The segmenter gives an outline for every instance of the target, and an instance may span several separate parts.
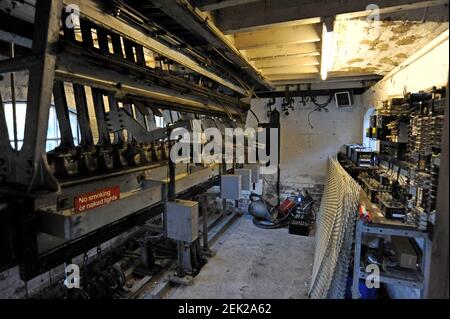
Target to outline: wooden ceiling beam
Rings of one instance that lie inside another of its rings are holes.
[[[274,75],[267,78],[275,85],[295,84],[314,83],[323,83],[320,77],[320,74],[316,73],[300,73],[296,74],[280,75]],[[376,81],[381,80],[382,76],[368,73],[354,72],[330,72],[326,82],[358,81]]]
[[[285,67],[272,68],[268,69],[264,69],[262,73],[271,81],[273,80],[272,78],[276,76],[280,76],[284,75],[289,76],[295,76],[300,74],[311,73],[315,73],[319,72],[319,68],[316,66],[283,66]]]
[[[191,3],[200,10],[203,11],[213,11],[221,9],[243,5],[250,3],[261,1],[262,0],[224,0],[220,1],[216,0],[196,0]]]
[[[314,56],[308,56],[306,57],[278,57],[259,60],[255,61],[255,67],[263,71],[268,68],[275,68],[287,66],[293,66],[291,67],[300,66],[304,66],[319,65],[320,62],[318,58]]]
[[[252,32],[239,33],[234,36],[235,40],[235,46],[240,50],[256,49],[258,48],[282,44],[291,44],[306,43],[319,42],[321,39],[319,27],[316,25],[301,25],[297,26],[293,26],[276,28]]]
[[[237,84],[216,71],[211,71],[197,61],[193,60],[191,57],[159,40],[152,37],[140,26],[136,24],[128,23],[110,14],[104,10],[105,4],[99,0],[64,0],[65,5],[73,4],[79,7],[81,17],[85,18],[103,27],[111,30],[128,39],[132,39],[136,43],[168,58],[192,70],[221,84],[242,95],[247,95],[246,90],[239,84]]]
[[[315,56],[320,55],[320,46],[316,43],[311,42],[309,43],[305,43],[285,45],[279,45],[267,46],[263,48],[250,49],[242,51],[245,56],[248,60],[253,61],[264,59],[270,59],[275,57],[290,56],[295,56],[299,57],[304,56]]]
[[[375,4],[381,9],[380,13],[395,12],[448,4],[448,0],[379,0],[374,2],[373,0],[319,0],[315,1],[303,0],[268,0],[260,2],[255,2],[237,7],[231,7],[216,11],[216,25],[226,34],[250,31],[256,28],[266,27],[296,21],[303,21],[320,17],[333,16],[350,13],[359,17],[371,15],[372,11],[367,10],[368,5]]]

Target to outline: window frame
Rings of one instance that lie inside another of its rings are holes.
[[[56,113],[55,105],[51,103],[49,114],[47,134],[46,141],[46,153],[54,149],[60,145],[61,141],[61,133]],[[14,120],[14,115],[11,109],[11,119],[8,115],[8,112],[6,112],[7,107],[10,107],[12,109],[13,102],[9,100],[10,101],[3,101],[3,107],[5,115],[9,139],[11,147],[14,151],[20,151],[23,145],[24,139],[19,139],[18,136],[11,136],[9,131],[10,131],[9,125],[13,125],[12,124]],[[77,128],[76,132],[72,132],[74,140],[74,144],[78,145],[80,141],[80,130],[77,119],[77,114],[75,108],[68,107],[69,115],[69,119],[75,118]],[[16,111],[19,104],[22,107],[27,107],[27,100],[15,100],[16,107]],[[24,117],[20,119],[16,118],[16,122],[22,121],[24,123],[23,126],[25,126],[26,116],[27,112],[25,110]],[[50,125],[53,125],[53,129],[57,135],[49,136]],[[48,147],[48,142],[56,142],[56,147]],[[72,121],[70,124],[71,128],[73,128]],[[17,145],[17,150],[15,146],[15,145]],[[16,115],[17,117],[17,110]]]

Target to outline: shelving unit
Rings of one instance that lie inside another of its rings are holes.
[[[353,279],[352,290],[352,299],[360,299],[359,284],[360,279],[366,279],[368,274],[361,269],[361,254],[363,238],[365,235],[380,236],[398,236],[412,238],[419,238],[423,239],[423,247],[420,267],[421,271],[417,270],[402,269],[401,271],[389,272],[380,271],[380,282],[395,285],[401,285],[421,290],[421,298],[425,297],[425,293],[428,282],[428,277],[430,266],[431,246],[431,242],[428,237],[428,233],[418,230],[415,226],[406,224],[399,221],[389,220],[384,217],[378,207],[370,202],[364,192],[361,195],[361,201],[369,210],[372,216],[372,222],[369,223],[363,220],[358,221],[356,227],[354,257]]]
[[[406,161],[397,160],[397,159],[391,156],[385,155],[377,155],[377,157],[381,160],[388,162],[389,162],[394,165],[400,167],[401,169],[408,170],[414,168],[412,164]]]
[[[356,179],[359,174],[363,172],[369,172],[375,170],[375,168],[373,167],[359,167],[354,164],[344,153],[340,152],[338,155],[339,160],[341,164],[344,168],[352,177]]]

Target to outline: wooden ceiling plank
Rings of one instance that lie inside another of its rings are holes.
[[[276,57],[279,56],[313,56],[320,55],[320,46],[316,43],[300,43],[302,44],[280,45],[267,46],[262,48],[243,50],[245,57],[249,60],[257,60]]]
[[[260,0],[225,0],[221,1],[213,0],[197,0],[193,2],[193,5],[197,7],[202,11],[213,11],[242,5],[254,2],[262,1]]]
[[[262,73],[270,79],[271,81],[270,77],[274,75],[283,75],[294,74],[311,73],[315,73],[319,72],[319,68],[316,66],[286,66],[282,67],[268,69],[265,69]]]
[[[280,82],[286,83],[288,82],[292,84],[305,83],[321,83],[323,82],[320,77],[320,74],[316,73],[297,73],[299,74],[278,75],[274,75],[266,77],[273,83],[278,82],[275,84],[279,85]],[[382,78],[382,76],[372,74],[368,73],[354,72],[330,72],[328,77],[327,82],[356,81],[374,81],[378,80]]]
[[[287,66],[302,66],[319,65],[319,61],[317,57],[311,56],[306,57],[278,57],[259,60],[255,61],[255,65],[257,69],[263,70],[267,68],[271,68]]]
[[[265,1],[251,3],[237,7],[231,7],[216,11],[216,25],[226,34],[231,34],[253,30],[260,28],[297,21],[302,21],[319,17],[332,16],[343,14],[352,13],[356,16],[367,16],[372,13],[366,9],[369,4],[376,4],[384,12],[411,10],[418,8],[430,7],[444,4],[448,4],[448,0],[379,0],[375,2],[372,0],[348,0],[344,1],[340,0],[295,1],[289,0],[267,0]]]
[[[300,26],[284,27],[252,32],[239,33],[235,35],[235,46],[240,50],[254,49],[269,46],[283,44],[293,44],[304,43],[319,42],[321,38],[318,25],[302,25]]]

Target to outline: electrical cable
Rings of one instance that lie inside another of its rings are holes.
[[[257,121],[258,125],[260,122],[260,121],[256,114],[255,114],[253,110],[249,109],[249,110],[253,115]]]
[[[284,222],[286,221],[284,220],[281,222],[277,223],[273,223],[265,221],[259,221],[255,216],[253,219],[253,223],[256,227],[266,229],[277,229],[285,227],[289,224]],[[290,215],[285,215],[288,216]]]
[[[308,121],[308,123],[311,129],[314,129],[313,125],[311,123],[310,118],[311,114],[315,112],[324,110],[328,113],[328,109],[326,107],[330,104],[333,97],[334,96],[330,95],[328,100],[326,103],[322,103],[322,104],[316,102],[316,97],[311,97],[311,101],[316,107],[316,108],[309,112],[307,117]]]
[[[326,103],[322,103],[322,104],[316,102],[316,97],[311,97],[311,102],[312,100],[313,104],[319,108],[325,108],[330,104],[332,99],[333,99],[333,95],[330,95],[328,101]]]
[[[308,121],[308,123],[311,129],[314,129],[313,125],[311,123],[310,118],[311,114],[317,110],[318,109],[315,109],[309,112],[307,117]]]
[[[234,73],[227,69],[219,65],[215,65],[219,68],[226,72],[239,83],[246,92],[247,96],[253,96],[254,92],[254,89],[253,89],[243,81],[236,75]],[[215,48],[214,47],[214,51],[220,55],[223,59],[233,64],[233,62],[225,56],[219,51]]]

